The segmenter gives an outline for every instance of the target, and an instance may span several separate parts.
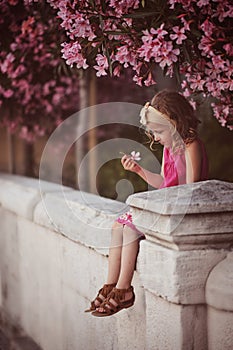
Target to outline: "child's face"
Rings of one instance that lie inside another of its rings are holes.
[[[155,123],[148,122],[146,126],[147,126],[147,130],[151,131],[153,134],[156,142],[158,142],[162,145],[166,147],[171,147],[172,145],[172,139],[170,127],[168,125],[164,125]]]

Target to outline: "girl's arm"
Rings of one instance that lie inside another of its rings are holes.
[[[159,188],[163,181],[163,176],[159,174],[153,173],[141,167],[138,163],[131,159],[131,157],[127,155],[124,155],[121,160],[121,162],[125,170],[128,170],[137,173],[142,179],[155,188]]]
[[[186,146],[185,154],[186,166],[186,184],[195,182],[200,181],[201,171],[202,157],[201,146],[198,141],[195,140],[190,144]]]

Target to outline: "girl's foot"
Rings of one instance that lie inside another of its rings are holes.
[[[112,284],[104,284],[104,285],[99,291],[96,298],[91,302],[91,305],[89,309],[85,310],[85,312],[90,312],[95,311],[98,306],[106,299],[108,295],[116,285],[116,283]]]
[[[110,292],[108,296],[102,303],[92,314],[94,316],[101,317],[110,316],[122,310],[123,309],[131,307],[134,304],[135,298],[133,287],[131,286],[130,288],[124,289],[113,288],[111,292]]]

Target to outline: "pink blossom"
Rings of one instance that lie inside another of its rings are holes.
[[[150,34],[153,34],[157,36],[157,39],[164,39],[164,36],[169,33],[167,31],[163,29],[165,25],[165,23],[162,23],[160,27],[157,29],[151,28],[150,32],[152,33]]]
[[[178,58],[176,57],[180,54],[180,50],[178,49],[173,49],[173,46],[171,41],[164,41],[160,49],[160,51],[158,51],[158,55],[155,57],[155,61],[156,63],[157,61],[163,70],[165,66],[170,66],[174,63],[172,62],[176,62]]]
[[[121,63],[126,69],[129,65],[134,66],[136,62],[136,61],[134,53],[131,46],[131,50],[130,47],[129,43],[126,44],[128,45],[124,45],[117,48],[117,51],[115,55],[115,60]]]
[[[28,19],[22,22],[22,26],[21,27],[23,36],[25,33],[29,33],[32,32],[33,28],[32,30],[32,26],[35,22],[35,21],[34,17],[30,17],[32,16],[28,17]]]
[[[191,21],[186,21],[186,20],[182,15],[181,19],[181,23],[182,22],[184,30],[186,31],[190,31],[190,25]]]
[[[169,7],[172,9],[174,9],[175,5],[176,4],[180,4],[178,3],[182,4],[183,7],[187,10],[189,10],[193,12],[193,8],[191,2],[192,4],[192,0],[168,0],[168,2],[171,6]]]
[[[190,97],[191,95],[191,93],[189,89],[187,87],[185,90],[184,88],[183,95],[185,97]]]
[[[229,56],[233,56],[233,45],[230,43],[226,44],[223,46],[223,47],[225,51],[226,51]]]
[[[200,0],[197,2],[197,6],[200,7],[202,7],[208,5],[209,5],[209,0]]]
[[[45,107],[46,112],[48,113],[52,113],[53,109],[53,107],[51,103],[46,100],[45,101],[44,99],[43,104]]]
[[[217,80],[217,84],[216,85],[219,92],[221,92],[221,90],[225,90],[226,88],[228,89],[231,85],[230,83],[229,85],[228,81],[230,81],[225,78],[222,77]],[[233,86],[233,83],[232,85]]]
[[[225,65],[225,61],[222,59],[220,55],[216,56],[212,56],[212,59],[211,57],[213,64],[213,66],[217,69],[221,70],[225,70],[226,69]]]
[[[213,17],[218,17],[218,20],[221,22],[223,22],[225,18],[229,16],[230,14],[232,17],[232,6],[231,8],[228,4],[229,8],[227,12],[226,9],[225,5],[226,5],[229,3],[224,0],[218,3],[217,8],[215,14],[213,14]]]
[[[142,57],[145,61],[149,62],[151,58],[155,55],[157,55],[157,52],[161,45],[161,41],[156,37],[154,40],[152,32],[154,32],[153,28],[152,28],[150,33],[148,30],[144,31],[143,30],[144,36],[142,36],[143,45],[142,46],[138,48],[137,52],[139,55],[139,57]]]
[[[174,9],[175,5],[177,2],[176,0],[168,0],[168,2],[170,5],[170,9]]]
[[[8,53],[4,62],[0,64],[0,66],[2,73],[6,73],[9,68],[10,70],[10,66],[11,68],[12,66],[13,61],[14,63],[15,57],[12,53]]]
[[[8,0],[9,4],[13,6],[17,5],[18,4],[18,0]]]
[[[196,100],[195,102],[193,99],[192,99],[190,99],[189,102],[193,108],[195,111],[197,106]]]
[[[134,75],[133,77],[133,81],[136,82],[137,85],[142,86],[142,80],[143,78],[137,75]]]
[[[107,70],[109,66],[108,62],[107,57],[100,54],[98,54],[96,58],[97,65],[94,65],[93,68],[97,70],[97,71],[96,75],[99,76],[97,77],[107,75],[106,68]]]
[[[12,97],[13,93],[13,90],[12,89],[8,89],[4,91],[3,94],[4,97],[8,98]]]
[[[99,66],[103,66],[104,68],[108,68],[108,62],[107,57],[100,54],[99,53],[96,57],[96,61],[98,65]]]
[[[226,126],[228,116],[229,116],[230,109],[228,105],[224,105],[224,103],[217,104],[215,103],[210,104],[212,105],[213,111],[215,116],[218,120],[222,126]]]
[[[156,84],[156,83],[152,76],[151,72],[150,71],[146,80],[144,80],[145,87],[146,86],[150,86]]]
[[[87,62],[86,64],[86,59],[82,56],[81,51],[81,47],[79,43],[77,42],[73,42],[75,43],[64,43],[62,44],[63,48],[61,51],[63,53],[62,58],[64,58],[66,60],[67,64],[73,67],[74,64],[76,64],[77,68],[81,68],[86,69],[88,66]]]
[[[171,65],[167,67],[166,72],[166,76],[170,76],[168,77],[172,78],[174,74],[174,69],[173,65]]]
[[[136,161],[140,161],[141,159],[140,152],[133,151],[132,150],[131,155],[132,160]]]
[[[199,43],[198,48],[202,51],[202,55],[204,56],[206,55],[210,56],[214,54],[213,53],[212,47],[214,43],[214,41],[212,37],[208,36],[204,36],[201,38],[200,45]]]
[[[208,62],[206,65],[206,68],[204,70],[205,74],[209,77],[215,80],[217,79],[218,74],[222,73],[221,72],[221,69],[216,65],[215,67],[215,64],[214,66],[212,62]]]
[[[90,23],[87,19],[80,17],[82,18],[77,17],[79,18],[76,18],[69,31],[70,35],[70,38],[73,39],[76,37],[80,37],[84,38],[87,37],[89,41],[92,41],[96,36],[93,32],[91,28]]]
[[[25,66],[21,64],[17,66],[15,70],[11,70],[13,71],[9,74],[12,79],[14,79],[23,75],[26,71],[27,70]]]
[[[145,61],[149,62],[151,58],[152,54],[152,52],[153,44],[149,43],[145,43],[139,48],[138,48],[137,52],[139,55],[139,57],[144,58]]]
[[[143,30],[142,33],[144,34],[141,39],[142,39],[143,43],[152,43],[153,39],[153,37],[154,37],[152,33],[151,33],[146,29],[147,30]]]
[[[211,36],[213,33],[213,31],[215,27],[215,25],[207,18],[200,26],[200,27],[203,31],[205,35],[205,36],[210,37],[211,37]]]
[[[195,74],[197,75],[194,75],[188,79],[188,80],[190,84],[190,88],[193,90],[197,90],[202,91],[204,88],[205,80],[203,80],[200,74]]]
[[[182,44],[182,41],[186,39],[188,37],[183,33],[185,33],[185,29],[184,28],[180,28],[177,26],[176,26],[172,28],[175,33],[176,34],[171,34],[170,37],[173,41],[174,40],[176,39],[176,43],[178,44]]]
[[[56,84],[55,80],[51,80],[51,81],[46,82],[43,87],[43,95],[45,96],[50,94],[51,93],[52,87],[54,87]]]
[[[13,1],[10,5],[9,0],[3,0],[1,7],[3,16],[0,22],[1,30],[4,25],[4,30],[8,31],[8,39],[1,41],[0,64],[0,74],[4,75],[2,80],[3,84],[1,91],[1,106],[4,110],[4,116],[0,122],[1,125],[6,125],[11,132],[19,131],[20,136],[30,142],[34,141],[36,137],[44,135],[44,124],[48,130],[52,128],[55,120],[59,118],[64,118],[66,110],[72,111],[77,94],[78,80],[74,75],[69,80],[61,80],[64,75],[64,71],[59,69],[64,62],[58,53],[58,48],[62,39],[64,41],[64,31],[59,30],[59,24],[54,13],[52,17],[48,5],[42,4],[47,7],[46,11],[46,16],[42,15],[34,3],[43,1],[29,0],[24,0],[21,5],[22,12],[12,8]],[[56,79],[55,84],[51,83],[53,77]],[[8,118],[9,112],[11,108],[11,114]],[[10,123],[7,118],[11,119]]]
[[[133,70],[139,75],[140,75],[141,69],[143,66],[143,62],[138,61],[133,67]]]
[[[28,120],[32,121],[35,115],[50,112],[54,121],[62,117],[58,108],[68,108],[68,101],[72,93],[72,83],[74,79],[69,82],[61,80],[59,76],[63,69],[61,57],[55,57],[57,48],[60,44],[60,38],[65,32],[67,41],[62,45],[62,56],[68,65],[86,69],[89,65],[95,68],[97,76],[110,74],[109,64],[113,70],[113,76],[119,76],[121,71],[129,67],[136,73],[133,79],[138,85],[144,85],[148,86],[155,83],[152,77],[155,65],[159,65],[167,75],[173,76],[175,67],[186,81],[182,86],[185,94],[189,95],[196,91],[200,91],[208,96],[217,97],[222,104],[232,106],[232,97],[227,101],[222,99],[232,94],[232,69],[231,56],[233,51],[228,28],[229,19],[233,17],[233,10],[229,0],[215,0],[211,1],[203,0],[168,0],[169,8],[166,9],[166,20],[158,25],[152,16],[146,16],[141,20],[137,20],[140,11],[150,11],[151,2],[136,0],[110,0],[106,2],[84,0],[80,1],[58,0],[48,0],[61,21],[62,30],[54,33],[53,27],[56,19],[56,14],[49,19],[40,16],[34,2],[42,3],[42,0],[24,0],[25,8],[25,15],[20,16],[20,20],[14,20],[14,9],[9,7],[9,1],[3,0],[3,15],[0,21],[0,26],[9,17],[8,22],[9,38],[14,38],[0,53],[0,72],[4,77],[4,93],[9,89],[13,91],[13,95],[7,98],[1,93],[4,108],[14,99],[20,102],[21,109],[29,116]],[[49,83],[54,79],[49,75],[45,78],[48,71],[48,67],[57,72],[61,66],[61,71],[56,77],[56,84]],[[228,114],[226,110],[223,119],[227,120],[232,112],[231,106]],[[155,11],[160,10],[155,1],[154,6]],[[110,55],[107,60],[106,49]],[[43,80],[38,82],[38,75]],[[30,71],[30,64],[34,69]],[[49,40],[52,32],[53,38]],[[6,56],[12,53],[12,57]]]
[[[130,9],[135,9],[139,7],[140,0],[110,0],[110,6],[115,9],[115,14],[117,14],[117,16],[122,16],[120,15],[128,13]]]
[[[214,97],[218,97],[219,95],[219,93],[217,89],[217,84],[215,80],[207,79],[205,85],[209,93]]]
[[[119,65],[118,65],[114,68],[113,73],[113,75],[119,77],[120,75],[121,70],[121,66]]]
[[[232,77],[233,75],[233,64],[228,60],[226,60],[226,71],[225,73],[228,78]]]

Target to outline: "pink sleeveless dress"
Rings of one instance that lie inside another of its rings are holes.
[[[164,155],[163,153],[164,161],[163,176],[164,180],[160,186],[159,189],[185,184],[186,182],[186,167],[185,156],[184,152],[173,154],[170,148],[164,148]],[[139,239],[145,239],[145,235],[137,229],[133,223],[132,212],[128,211],[117,218],[116,221],[122,224],[130,227],[134,230],[138,232],[139,236]],[[201,140],[197,139],[201,147],[202,159],[200,181],[208,180],[208,160],[205,148]]]

